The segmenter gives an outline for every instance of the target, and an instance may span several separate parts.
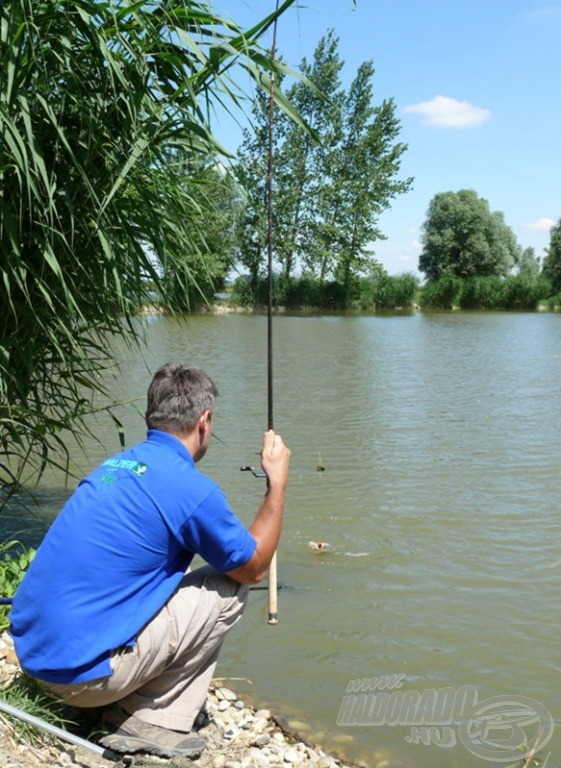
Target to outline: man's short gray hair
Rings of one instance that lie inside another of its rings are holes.
[[[175,434],[184,434],[192,431],[201,415],[208,410],[212,412],[214,401],[218,394],[217,388],[205,372],[198,368],[189,368],[181,364],[166,363],[157,370],[147,392],[147,408],[145,416],[148,429],[157,429]]]

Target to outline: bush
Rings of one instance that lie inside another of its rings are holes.
[[[550,280],[544,277],[537,277],[525,274],[520,274],[506,279],[504,285],[504,292],[503,305],[505,309],[520,310],[536,310],[540,302],[545,300],[550,296],[552,289],[552,285]]]
[[[451,309],[460,305],[460,301],[463,285],[462,279],[451,275],[445,275],[437,280],[428,282],[423,288],[420,301],[422,307],[442,309]]]
[[[413,307],[419,285],[418,277],[410,273],[392,277],[386,275],[374,278],[353,276],[345,286],[337,281],[321,282],[310,274],[305,273],[299,278],[287,278],[282,274],[273,276],[273,297],[274,305],[293,309],[312,308],[331,310],[345,310],[350,309],[366,311],[376,308],[385,309],[393,309],[397,307]],[[247,276],[239,276],[233,285],[232,300],[242,306],[264,306],[268,304],[268,279],[260,276],[255,283]]]
[[[374,282],[374,299],[377,309],[411,308],[414,305],[419,284],[418,278],[411,273],[407,273],[397,276],[383,275]]]
[[[293,308],[296,307],[319,307],[321,304],[321,287],[317,279],[308,274],[303,274],[301,277],[291,280],[286,296],[286,305]]]
[[[462,309],[494,309],[502,306],[504,289],[505,282],[498,277],[494,276],[474,276],[463,281],[463,286],[459,301]]]
[[[358,287],[357,295],[354,303],[356,308],[365,311],[372,310],[376,304],[376,281],[371,278],[361,278]]]
[[[13,596],[35,554],[35,549],[24,550],[22,546],[16,540],[0,544],[0,597],[9,598]],[[8,615],[11,607],[9,606],[0,606],[0,633],[9,627]]]
[[[548,297],[544,302],[550,311],[559,310],[561,307],[561,292]]]
[[[235,279],[231,296],[232,301],[242,306],[252,306],[257,303],[256,298],[257,292],[255,287],[248,275],[242,275]]]
[[[343,285],[335,281],[331,281],[319,284],[320,307],[324,309],[338,310],[347,308],[352,300],[353,292],[352,287],[346,289]]]

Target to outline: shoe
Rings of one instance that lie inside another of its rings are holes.
[[[196,734],[178,732],[147,723],[124,711],[117,705],[113,705],[103,712],[101,723],[102,729],[108,732],[99,739],[101,745],[115,752],[122,754],[133,754],[137,752],[142,752],[166,758],[170,758],[180,756],[195,759],[201,755],[206,743],[204,739]]]

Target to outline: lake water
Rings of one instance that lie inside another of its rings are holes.
[[[308,726],[310,739],[368,765],[458,767],[515,764],[499,746],[481,756],[487,735],[481,723],[468,726],[468,747],[461,741],[461,725],[448,719],[450,704],[431,733],[418,722],[392,725],[389,710],[379,723],[340,727],[335,723],[350,680],[396,675],[399,686],[386,693],[420,692],[442,689],[475,691],[479,702],[500,696],[493,713],[523,708],[526,696],[540,704],[542,730],[556,723],[542,756],[551,752],[550,767],[561,762],[561,490],[561,315],[552,314],[458,313],[417,313],[400,316],[279,316],[274,319],[274,424],[292,450],[292,466],[283,536],[279,551],[279,625],[267,625],[267,591],[253,591],[246,615],[227,642],[217,671],[246,697]],[[263,481],[239,470],[242,465],[257,465],[261,436],[267,422],[266,317],[242,315],[193,316],[183,325],[162,317],[147,317],[145,351],[121,350],[122,371],[109,385],[121,401],[140,400],[119,410],[128,443],[144,438],[141,414],[150,373],[164,361],[179,360],[205,368],[219,387],[215,426],[217,437],[200,467],[220,483],[240,517],[249,524],[264,490]],[[113,422],[101,416],[94,428],[99,441],[87,440],[87,455],[72,453],[77,476],[120,447]],[[40,535],[68,493],[54,475],[41,486],[34,537]],[[314,553],[307,547],[310,540],[330,542],[330,552]],[[516,728],[510,724],[497,738],[516,738]],[[535,735],[536,723],[523,726],[529,739]],[[448,747],[434,745],[437,738],[447,740]],[[16,524],[5,516],[3,529]]]

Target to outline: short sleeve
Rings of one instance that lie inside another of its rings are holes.
[[[219,488],[215,488],[198,506],[181,528],[180,535],[185,548],[196,553],[215,569],[221,572],[226,572],[246,564],[251,559],[256,547],[256,542],[246,527],[230,509],[225,496]]]

